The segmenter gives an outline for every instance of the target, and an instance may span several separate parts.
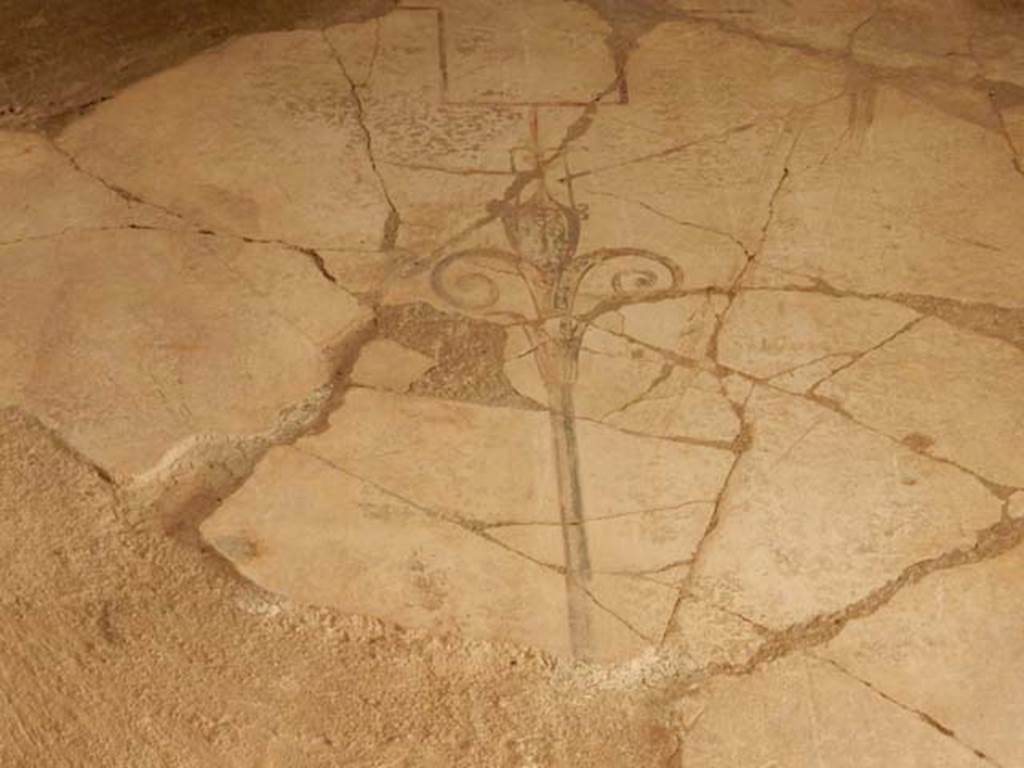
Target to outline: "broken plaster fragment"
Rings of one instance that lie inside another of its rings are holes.
[[[830,356],[863,352],[897,333],[918,317],[917,313],[893,302],[846,297],[840,298],[802,291],[748,290],[740,293],[729,307],[718,340],[718,359],[721,364],[759,378],[778,376]]]
[[[290,407],[308,398],[332,379],[338,349],[369,320],[368,311],[340,287],[324,280],[305,255],[283,247],[194,234],[130,229],[80,233],[0,247],[0,278],[6,298],[0,305],[0,325],[5,331],[0,347],[0,399],[15,402],[56,429],[70,444],[115,475],[134,475],[149,469],[174,447],[201,435],[244,436],[272,429]]]
[[[391,340],[385,339],[374,339],[367,343],[361,351],[350,376],[350,382],[355,385],[401,392],[407,391],[410,385],[435,364],[433,359]]]
[[[953,467],[927,458],[808,400],[759,386],[747,404],[744,416],[752,426],[752,444],[740,458],[721,500],[718,525],[704,546],[692,572],[697,593],[772,629],[781,629],[848,606],[891,581],[916,562],[976,543],[978,533],[1000,519],[1002,503],[974,477]]]
[[[1024,375],[1024,353],[1010,344],[956,328],[940,320],[928,318],[824,382],[815,391],[833,401],[858,420],[899,440],[917,443],[930,454],[951,460],[989,481],[1011,487],[1024,487],[1024,458],[1019,450],[1008,447],[1024,445],[1024,404],[1020,383]]]

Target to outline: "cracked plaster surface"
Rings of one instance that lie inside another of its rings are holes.
[[[7,553],[5,600],[17,621],[0,672],[28,662],[19,632],[52,632],[78,644],[74,624],[99,606],[98,632],[121,638],[108,604],[156,610],[129,591],[131,579],[150,579],[133,546],[185,565],[198,608],[225,623],[211,639],[183,634],[182,653],[204,655],[247,632],[259,654],[289,653],[288,629],[223,615],[223,600],[261,601],[277,622],[300,622],[303,663],[331,665],[319,632],[349,613],[399,625],[419,641],[397,640],[386,651],[403,659],[449,642],[466,669],[489,680],[503,642],[544,659],[529,681],[567,719],[572,696],[591,696],[597,722],[627,710],[616,749],[589,734],[557,735],[519,713],[517,725],[541,741],[500,736],[500,759],[479,746],[467,763],[452,762],[450,744],[430,742],[420,764],[597,765],[1016,765],[1024,760],[1013,715],[1024,702],[1017,664],[1024,527],[1024,171],[1024,15],[997,2],[889,2],[646,4],[536,0],[508,7],[475,0],[401,5],[370,21],[239,37],[131,85],[53,133],[0,133],[0,393],[8,439],[64,469],[55,482],[14,476],[9,497],[44,506],[81,485],[105,512],[96,530],[65,532],[121,550],[101,567],[87,546],[33,574],[32,547]],[[12,698],[8,745],[16,765],[48,741],[27,722],[52,708],[59,684],[36,671],[15,681],[50,693]],[[110,765],[170,762],[191,727],[161,724],[149,742],[122,735],[123,751],[85,739],[79,748]],[[266,763],[341,760],[338,744],[300,734],[317,716],[291,702],[300,735],[256,742]],[[265,721],[226,702],[225,742],[205,735],[195,758],[252,765],[238,740]],[[374,730],[354,765],[402,764],[412,754]],[[87,572],[98,595],[85,607],[63,581]],[[10,536],[45,536],[44,523],[12,515]],[[64,606],[50,618],[27,609],[37,592]],[[409,711],[393,700],[371,706],[384,721]]]

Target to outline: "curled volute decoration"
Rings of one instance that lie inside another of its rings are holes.
[[[582,224],[581,210],[555,201],[542,178],[534,182],[531,196],[502,205],[500,217],[511,250],[492,248],[468,249],[450,254],[435,265],[431,282],[436,293],[454,307],[486,316],[505,317],[538,329],[554,317],[568,321],[573,336],[583,331],[589,321],[598,314],[635,301],[671,294],[682,286],[683,272],[675,262],[646,250],[631,248],[606,248],[577,256]],[[503,288],[512,288],[511,279],[526,289],[531,307],[504,304]],[[584,296],[587,301],[582,311],[580,305]]]
[[[545,385],[552,429],[564,547],[569,634],[575,654],[587,658],[593,645],[591,614],[594,609],[588,584],[591,570],[586,537],[584,506],[579,474],[573,391],[581,342],[586,329],[596,316],[632,302],[671,295],[682,287],[683,274],[675,262],[648,251],[634,248],[605,248],[578,255],[584,210],[574,205],[569,185],[569,206],[556,201],[549,192],[543,174],[543,163],[538,160],[533,176],[525,174],[520,178],[528,180],[520,194],[497,209],[510,249],[478,248],[452,253],[437,263],[431,274],[433,290],[453,307],[485,317],[510,320],[521,325],[528,335],[534,359]]]

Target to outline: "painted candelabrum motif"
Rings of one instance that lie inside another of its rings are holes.
[[[574,655],[583,659],[590,655],[592,601],[587,586],[591,576],[583,492],[581,487],[573,394],[582,339],[592,320],[605,312],[641,300],[647,301],[680,289],[684,277],[678,264],[650,251],[626,247],[599,248],[582,254],[577,253],[587,208],[576,203],[567,163],[564,178],[555,183],[563,185],[567,203],[559,202],[550,190],[549,172],[554,163],[565,158],[562,151],[546,157],[540,149],[534,122],[526,169],[519,169],[515,197],[500,204],[497,210],[510,249],[478,248],[453,252],[434,265],[431,276],[432,289],[451,306],[473,314],[499,316],[522,326],[546,390],[557,478],[564,556],[570,642]],[[507,306],[503,294],[506,288],[526,289],[528,308]]]

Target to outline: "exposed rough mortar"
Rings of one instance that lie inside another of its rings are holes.
[[[127,480],[119,489],[127,508],[141,511],[139,521],[144,523],[146,515],[154,508],[159,509],[164,528],[194,545],[200,544],[198,528],[204,517],[246,480],[262,457],[274,446],[292,444],[302,436],[322,429],[329,414],[341,401],[350,374],[361,349],[376,334],[376,323],[372,319],[342,339],[329,353],[333,373],[329,381],[302,400],[284,409],[273,426],[260,433],[240,436],[216,435],[194,435],[170,449],[153,468]]]

